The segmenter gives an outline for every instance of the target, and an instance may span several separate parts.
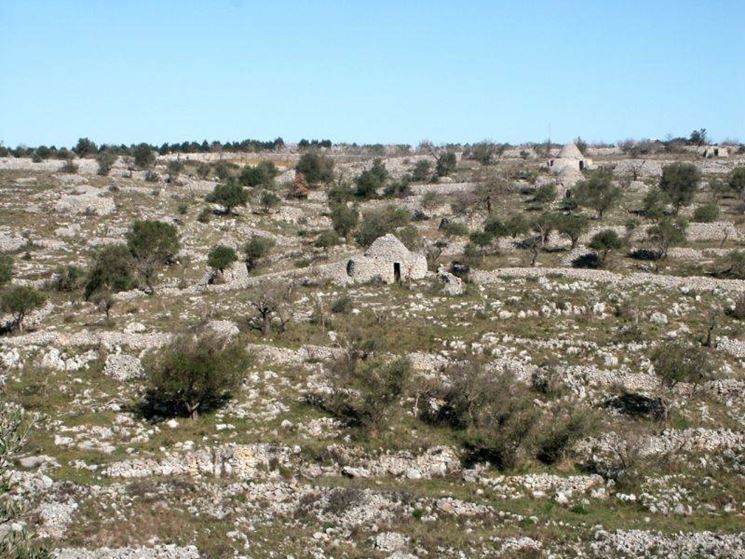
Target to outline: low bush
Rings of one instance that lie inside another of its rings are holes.
[[[693,221],[698,222],[707,223],[716,221],[719,217],[720,209],[718,205],[713,203],[710,203],[705,205],[697,207],[693,216]]]
[[[351,426],[364,428],[374,436],[387,424],[394,412],[411,374],[411,365],[406,357],[385,363],[380,361],[364,361],[346,356],[335,361],[330,368],[332,387],[331,394],[320,398],[317,402],[320,407]]]

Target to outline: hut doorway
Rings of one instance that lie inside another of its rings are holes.
[[[394,264],[394,281],[398,283],[399,282],[401,281],[401,264],[397,262],[395,263]]]
[[[350,259],[347,263],[346,267],[346,271],[347,275],[351,277],[354,273],[355,268],[354,263],[354,261]]]
[[[579,169],[580,171],[584,170],[584,161],[580,161],[579,164]]]

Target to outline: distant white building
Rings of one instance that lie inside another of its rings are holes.
[[[364,282],[379,279],[386,283],[393,283],[409,279],[420,279],[425,277],[427,273],[427,262],[424,255],[409,251],[401,241],[392,234],[388,234],[375,240],[362,255],[350,258],[345,265],[346,282]]]

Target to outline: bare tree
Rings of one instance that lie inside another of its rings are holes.
[[[491,214],[493,207],[509,190],[509,182],[502,174],[494,172],[490,172],[478,175],[479,182],[474,191],[475,199],[476,203],[486,209],[487,213]]]
[[[633,181],[637,181],[641,175],[641,171],[646,163],[646,160],[631,160],[629,163],[629,168],[631,174],[631,178]]]
[[[255,314],[250,317],[248,323],[250,328],[260,331],[263,337],[271,334],[273,326],[277,324],[279,334],[284,332],[291,317],[290,304],[294,285],[290,283],[271,284],[262,284],[251,302]]]

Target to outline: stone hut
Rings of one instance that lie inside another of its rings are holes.
[[[424,255],[410,252],[401,241],[392,234],[388,234],[375,240],[363,255],[350,258],[346,263],[345,272],[349,282],[365,282],[378,278],[387,283],[393,283],[408,279],[420,279],[425,277],[427,273],[427,263]]]
[[[560,175],[563,170],[568,169],[579,171],[591,168],[592,164],[591,160],[584,156],[579,149],[574,143],[567,143],[560,151],[557,157],[549,160],[548,165],[551,170]]]
[[[727,147],[715,145],[702,146],[698,151],[705,158],[727,158],[729,155],[729,151]]]

